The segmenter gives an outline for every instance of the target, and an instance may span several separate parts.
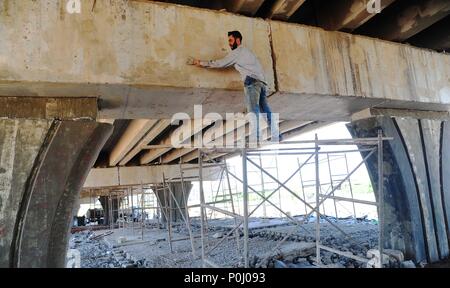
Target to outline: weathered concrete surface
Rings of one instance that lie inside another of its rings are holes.
[[[163,179],[163,175],[167,178],[180,178],[180,165],[172,165],[135,166],[106,168],[95,168],[91,169],[87,178],[84,184],[84,188],[96,188],[122,186],[137,186],[141,184],[153,184],[162,183]],[[220,167],[208,167],[203,169],[203,178],[207,181],[217,180],[220,176]],[[194,164],[183,164],[183,177],[187,178],[194,177],[198,177],[198,165]]]
[[[10,249],[13,238],[17,215],[23,195],[26,189],[27,180],[32,171],[35,160],[42,146],[52,122],[47,120],[34,121],[32,120],[0,120],[0,267],[8,267],[10,264]]]
[[[241,30],[244,36],[244,44],[254,51],[263,64],[271,91],[278,92],[269,98],[274,110],[281,113],[283,119],[336,121],[349,119],[352,113],[370,107],[402,108],[443,111],[448,109],[450,102],[450,56],[394,43],[337,32],[330,32],[306,26],[244,17],[228,13],[162,3],[118,0],[97,0],[95,6],[82,4],[81,14],[69,14],[65,9],[66,1],[19,1],[3,0],[0,4],[0,96],[100,97],[99,116],[103,118],[135,118],[170,119],[173,114],[180,111],[192,113],[194,104],[203,104],[203,112],[243,112],[242,81],[236,71],[208,70],[184,64],[189,55],[207,60],[222,57],[228,52],[226,32],[235,29]]]
[[[0,132],[2,136],[0,142],[0,188],[0,234],[0,267],[63,267],[65,263],[65,256],[69,230],[74,209],[77,202],[82,185],[100,150],[112,130],[111,125],[97,123],[92,121],[22,120],[1,119],[0,124]]]
[[[189,56],[207,59],[221,58],[230,51],[227,40],[227,32],[238,28],[245,36],[245,44],[255,52],[262,62],[271,90],[274,86],[268,22],[230,14],[162,3],[116,0],[112,1],[98,0],[93,11],[91,5],[82,4],[81,14],[69,14],[66,10],[66,1],[30,1],[22,2],[5,0],[0,3],[0,51],[0,95],[27,96],[46,96],[51,95],[100,97],[103,101],[103,109],[99,114],[104,118],[136,118],[151,114],[156,119],[183,111],[195,103],[214,110],[218,102],[230,111],[241,111],[242,83],[239,74],[233,71],[209,71],[185,64]]]
[[[383,228],[385,232],[384,247],[404,251],[407,258],[411,257],[418,262],[423,260],[434,262],[449,257],[448,218],[450,203],[450,190],[447,184],[449,180],[448,168],[449,134],[444,132],[448,130],[448,121],[406,118],[394,118],[386,116],[380,116],[372,118],[357,120],[348,125],[353,136],[360,137],[375,137],[378,129],[382,129],[384,136],[395,138],[384,145],[384,176],[385,224]],[[371,157],[368,162],[368,169],[375,191],[377,191],[377,157]]]
[[[94,98],[67,98],[21,97],[0,97],[0,117],[4,117],[12,119],[15,118],[38,119],[83,119],[96,119],[97,115],[97,100]]]
[[[190,192],[193,186],[189,181],[183,182],[175,182],[167,183],[166,190],[161,187],[153,187],[159,203],[158,205],[163,208],[163,212],[161,216],[162,222],[165,223],[167,222],[167,217],[171,216],[171,222],[179,222],[184,221],[183,216],[187,219],[186,208],[188,197],[189,199]]]
[[[346,119],[349,112],[355,112],[364,107],[379,107],[445,111],[450,103],[450,56],[408,46],[339,32],[329,32],[319,29],[293,24],[270,21],[278,92],[269,99],[275,111],[281,112],[284,118],[292,118],[305,115],[310,120],[323,120],[327,117]],[[298,107],[288,103],[300,103]],[[307,107],[306,112],[301,106]]]
[[[100,196],[98,199],[102,206],[104,213],[104,225],[110,225],[112,220],[112,223],[116,223],[117,220],[119,216],[119,202],[120,198],[114,197],[109,198],[109,196]],[[111,217],[112,215],[112,219],[110,219]],[[108,200],[110,199],[111,201]]]

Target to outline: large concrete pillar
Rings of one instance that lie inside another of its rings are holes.
[[[119,216],[119,210],[118,212],[119,204],[119,198],[115,197],[111,197],[111,203],[109,200],[109,196],[100,196],[99,198],[99,202],[101,203],[104,213],[104,225],[110,225],[110,221],[112,221],[112,223],[116,223],[117,220]],[[112,208],[112,219],[110,219],[110,211]]]
[[[181,212],[186,216],[186,202],[183,195],[183,185],[186,199],[187,200],[189,199],[189,195],[193,185],[192,186],[191,182],[185,181],[184,183],[180,182],[174,182],[168,183],[173,194],[177,202],[181,209],[177,209],[177,205],[175,201],[171,195],[169,189],[154,188],[154,191],[156,191],[156,197],[157,195],[159,205],[166,208],[162,214],[161,217],[163,223],[167,223],[166,215],[168,216],[170,206],[172,207],[171,214],[171,222],[179,222],[183,221]]]
[[[449,121],[380,116],[352,122],[347,126],[354,137],[376,137],[378,129],[382,129],[384,135],[395,139],[384,144],[384,204],[383,210],[385,217],[384,233],[385,237],[384,242],[385,247],[402,250],[408,257],[418,261],[434,262],[449,257],[450,189],[450,125]],[[375,191],[377,191],[377,159],[374,155],[367,161],[367,166]]]
[[[68,120],[38,119],[16,119],[0,119],[0,267],[65,267],[65,258],[72,219],[81,188],[102,147],[112,131],[112,126],[108,124],[102,124],[89,120],[72,121]],[[44,109],[55,107],[43,105]],[[14,107],[24,107],[20,105]]]

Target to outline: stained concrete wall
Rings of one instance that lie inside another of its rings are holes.
[[[252,49],[262,62],[271,91],[278,90],[269,100],[275,111],[281,113],[281,119],[347,121],[352,113],[372,106],[445,111],[450,103],[450,56],[408,46],[339,32],[330,32],[311,27],[239,16],[227,13],[161,3],[118,0],[97,0],[95,6],[82,0],[81,14],[70,14],[65,10],[66,1],[22,1],[2,0],[0,6],[0,96],[84,96],[101,98],[100,118],[170,118],[174,112],[193,112],[193,104],[203,104],[204,112],[243,112],[242,84],[237,71],[206,70],[184,64],[188,56],[209,59],[223,57],[228,51],[226,32],[235,29],[243,31],[245,45]]]
[[[300,112],[311,120],[323,120],[327,118],[348,120],[348,115],[365,107],[382,107],[445,111],[450,103],[450,56],[401,44],[338,32],[331,32],[316,28],[294,24],[270,21],[275,63],[278,94],[271,98],[274,110],[283,112],[285,118],[296,118]],[[309,109],[304,109],[288,103],[296,103]]]
[[[97,123],[93,121],[26,120],[16,119],[0,119],[0,262],[0,267],[64,267],[69,231],[74,210],[84,181],[100,150],[112,131],[111,125]]]
[[[139,107],[149,109],[158,118],[167,118],[167,111],[171,114],[186,110],[187,106],[202,103],[206,106],[219,103],[232,111],[240,108],[241,98],[242,82],[239,75],[230,69],[226,71],[209,71],[185,64],[189,56],[205,59],[222,58],[229,52],[227,31],[239,29],[245,35],[244,42],[260,59],[265,70],[270,88],[274,88],[272,63],[269,38],[269,24],[264,21],[218,12],[161,3],[115,0],[98,0],[92,12],[92,3],[83,1],[81,14],[69,14],[66,10],[66,1],[17,1],[5,0],[0,2],[0,83],[9,83],[0,87],[0,95],[28,96],[102,96],[104,112],[109,114],[103,118],[123,117],[123,109],[115,109],[127,105],[139,111]],[[159,109],[164,111],[165,117],[160,117]],[[131,118],[137,114],[128,114]]]
[[[349,129],[355,137],[376,137],[378,129],[382,129],[384,136],[393,137],[392,141],[386,142],[384,146],[384,195],[385,205],[384,209],[385,219],[385,236],[384,243],[386,248],[392,248],[401,250],[418,262],[423,261],[434,262],[449,257],[450,233],[449,221],[450,209],[450,187],[448,181],[450,162],[448,144],[450,140],[449,121],[378,116],[380,117],[359,120],[350,124]],[[375,191],[378,191],[377,157],[370,157],[368,163],[368,169]]]

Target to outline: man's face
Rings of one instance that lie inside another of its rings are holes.
[[[240,43],[239,39],[235,39],[234,36],[230,35],[228,41],[229,41],[229,45],[232,50],[236,49],[239,45]]]

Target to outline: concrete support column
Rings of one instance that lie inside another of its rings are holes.
[[[156,189],[156,195],[160,204],[164,207],[166,206],[166,209],[164,209],[164,213],[162,213],[161,218],[163,223],[167,222],[165,215],[169,215],[169,206],[172,206],[171,215],[172,222],[179,222],[183,221],[183,219],[179,209],[177,209],[177,205],[173,197],[171,197],[169,189]],[[175,197],[177,202],[181,209],[182,213],[186,216],[186,206],[187,204],[183,196],[183,184],[184,188],[186,200],[189,199],[189,195],[193,185],[192,186],[191,182],[185,181],[184,183],[180,182],[174,182],[168,183]]]
[[[108,124],[102,124],[88,120],[79,121],[44,119],[35,118],[31,119],[0,119],[0,267],[65,267],[65,258],[70,228],[81,188],[102,147],[112,131],[112,126]],[[19,105],[11,108],[23,107]]]
[[[385,204],[382,208],[385,216],[384,233],[384,247],[401,250],[405,253],[406,257],[417,261],[435,262],[449,257],[450,189],[450,122],[441,120],[435,120],[379,116],[351,122],[348,127],[353,137],[376,137],[378,129],[382,129],[384,136],[393,138],[395,140],[384,143],[384,198]],[[368,171],[375,191],[377,191],[377,157],[371,157],[367,162]]]
[[[115,197],[112,197],[111,202],[112,203],[110,206],[109,197],[110,196],[100,196],[99,198],[99,202],[101,203],[104,213],[104,225],[110,225],[110,221],[112,221],[112,223],[116,223],[117,220],[119,215],[118,211],[119,205],[119,198]],[[110,211],[112,208],[112,219],[110,219]]]

